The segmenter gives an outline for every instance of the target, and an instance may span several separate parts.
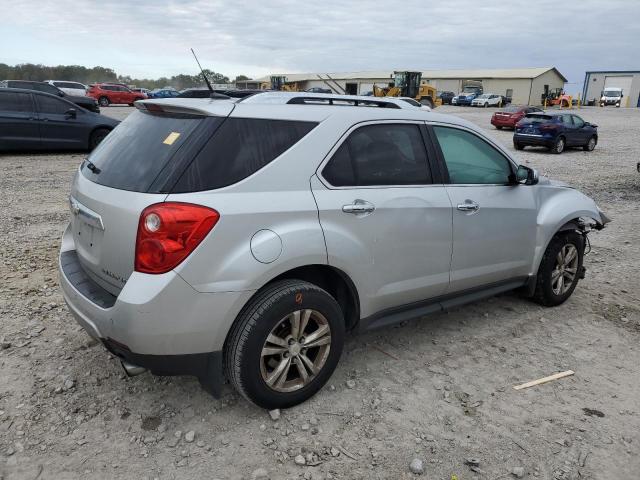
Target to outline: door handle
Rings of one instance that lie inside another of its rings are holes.
[[[457,209],[461,211],[470,212],[474,212],[480,209],[480,205],[476,203],[468,200],[464,202],[466,203],[459,204],[457,205]]]
[[[356,199],[352,204],[342,206],[342,210],[344,213],[357,214],[355,215],[366,214],[370,214],[375,210],[375,206],[371,203],[360,199]]]

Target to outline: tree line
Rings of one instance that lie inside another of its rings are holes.
[[[55,80],[62,80],[79,82],[87,85],[100,82],[116,82],[138,87],[152,89],[170,86],[180,90],[186,88],[204,87],[205,85],[201,74],[194,75],[182,74],[154,79],[140,79],[125,75],[118,75],[113,69],[97,66],[89,68],[78,65],[67,65],[49,66],[28,63],[11,66],[0,62],[0,80],[30,80],[34,81]],[[226,84],[250,79],[243,75],[237,76],[233,82],[223,74],[204,69],[205,73],[212,84]]]

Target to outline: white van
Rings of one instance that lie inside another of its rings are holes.
[[[600,102],[600,106],[613,105],[620,107],[623,96],[623,92],[622,88],[612,87],[606,87],[602,92]]]

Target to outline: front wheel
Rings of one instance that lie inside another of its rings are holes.
[[[592,136],[589,140],[588,142],[583,148],[584,151],[592,151],[594,150],[597,143],[596,137],[594,136]]]
[[[425,98],[421,98],[420,103],[432,109],[436,108],[431,98],[427,97]]]
[[[489,106],[488,102],[485,102],[484,104],[484,108],[487,108]]]
[[[335,369],[342,351],[345,333],[343,314],[336,300],[324,290],[308,282],[296,280],[282,280],[269,285],[255,295],[253,299],[243,308],[229,334],[224,351],[225,370],[228,378],[237,391],[258,406],[268,409],[291,407],[310,398],[325,384]]]
[[[513,145],[514,143],[514,148],[517,150],[522,150],[524,149],[524,145],[514,140]]]
[[[584,243],[583,236],[575,232],[558,233],[551,241],[545,252],[538,270],[536,287],[533,299],[544,306],[554,306],[559,305],[568,299],[575,289],[579,279],[582,278]]]

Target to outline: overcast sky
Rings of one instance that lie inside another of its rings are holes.
[[[318,0],[314,1],[264,0],[249,2],[206,0],[93,0],[0,0],[0,62],[11,64],[23,63],[101,65],[135,77],[156,77],[198,72],[188,48],[196,49],[203,66],[232,77],[240,73],[254,78],[270,73],[319,72],[371,70],[556,66],[572,83],[581,84],[586,70],[613,69],[640,69],[640,0],[582,0],[578,1],[514,0],[408,0],[402,1]]]

